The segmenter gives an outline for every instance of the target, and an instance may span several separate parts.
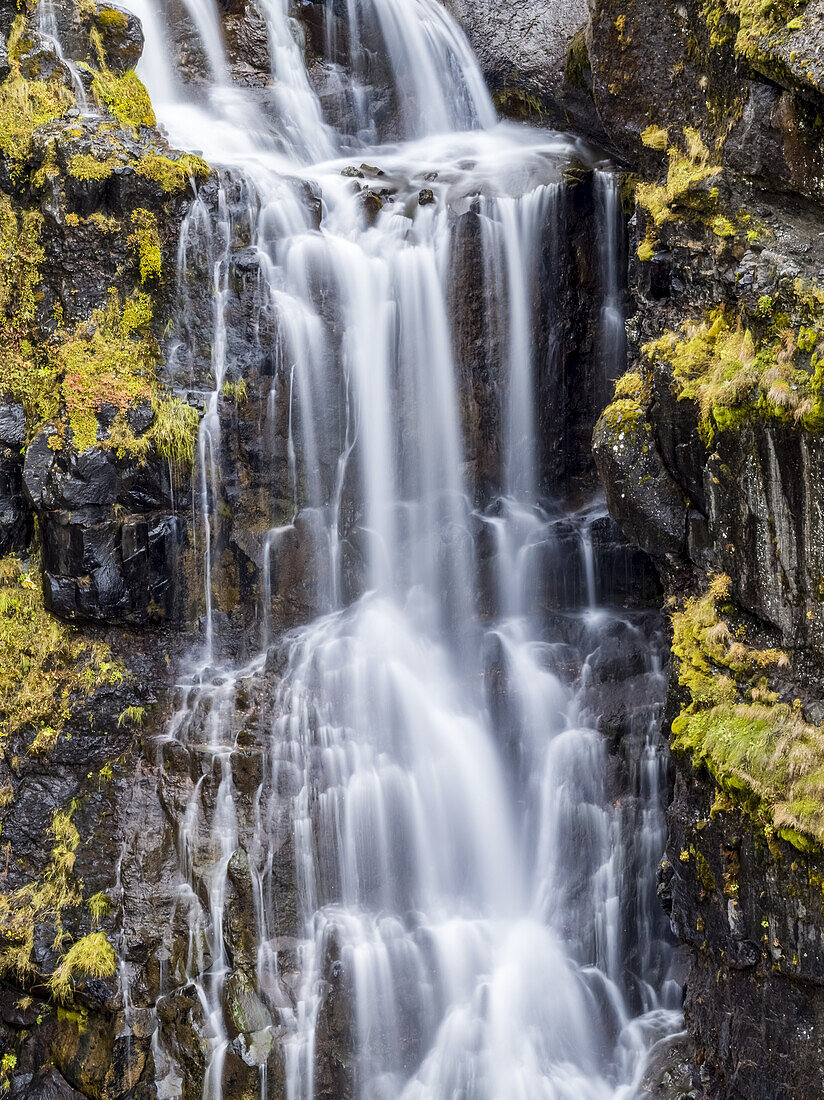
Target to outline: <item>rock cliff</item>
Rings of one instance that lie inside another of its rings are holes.
[[[759,4],[736,0],[672,3],[590,1],[589,16],[569,51],[567,81],[587,90],[597,122],[589,131],[612,150],[624,168],[629,258],[628,366],[594,432],[594,453],[611,512],[630,539],[652,556],[665,583],[673,654],[668,706],[675,779],[660,892],[689,957],[685,1012],[694,1047],[693,1088],[699,1097],[813,1100],[824,1088],[821,1042],[824,833],[822,657],[821,392],[824,349],[824,268],[821,172],[823,6],[815,2]]]

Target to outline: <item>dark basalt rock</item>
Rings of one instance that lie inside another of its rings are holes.
[[[679,935],[692,948],[693,960],[686,987],[685,1014],[697,1044],[702,1096],[739,1100],[812,1100],[821,1095],[824,1066],[824,902],[821,861],[809,857],[801,859],[797,851],[781,841],[768,841],[740,811],[711,812],[716,790],[706,773],[679,768],[671,810],[668,858],[672,868],[673,920]]]
[[[184,615],[186,599],[179,569],[187,535],[173,503],[187,500],[188,485],[172,485],[172,472],[166,462],[154,457],[143,464],[97,449],[78,454],[49,448],[50,436],[44,431],[27,448],[23,476],[28,499],[40,519],[43,543],[44,593],[47,607],[59,615],[115,622],[145,622],[150,620],[179,619]]]
[[[68,57],[85,60],[90,48],[90,32],[94,31],[101,45],[106,63],[113,72],[120,73],[135,68],[143,52],[144,36],[140,20],[119,5],[105,0],[95,5],[91,12],[81,10],[80,5],[58,3],[53,6],[58,32],[63,49]]]
[[[25,422],[22,404],[14,402],[0,402],[0,555],[15,551],[21,551],[28,544],[32,531],[32,519],[23,492],[23,459],[21,454],[25,431]]]
[[[821,3],[805,5],[799,23],[779,19],[748,53],[736,53],[737,17],[712,25],[707,4],[592,1],[585,45],[593,104],[609,145],[640,178],[660,184],[667,178],[667,149],[684,149],[683,136],[697,133],[712,147],[709,162],[719,168],[691,184],[657,223],[640,202],[631,222],[629,362],[645,380],[633,433],[609,410],[596,429],[593,448],[611,512],[634,542],[653,553],[668,595],[677,599],[705,590],[711,576],[727,573],[735,618],[764,646],[778,645],[789,653],[789,669],[777,681],[782,700],[802,702],[812,721],[821,721],[822,623],[821,436],[756,409],[729,428],[700,432],[696,402],[680,398],[670,366],[640,350],[667,330],[675,333],[722,304],[748,318],[788,284],[820,287],[824,264],[821,242],[822,150],[819,132]],[[706,772],[677,759],[668,852],[659,892],[688,951],[685,1014],[696,1057],[691,1089],[704,1100],[812,1100],[822,1095],[822,914],[820,853],[800,851],[766,836],[757,820],[714,803],[718,790]],[[719,211],[760,219],[761,232],[722,239],[712,229],[715,200]],[[667,706],[671,719],[686,702],[673,678]],[[678,1071],[666,1087],[688,1090]],[[665,1083],[660,1076],[647,1082],[654,1096]],[[729,125],[718,131],[719,112],[728,110]],[[645,239],[653,247],[632,255]]]
[[[140,20],[130,12],[112,3],[98,3],[93,23],[100,37],[108,66],[113,72],[123,72],[135,68],[143,52],[144,36]]]
[[[608,412],[596,427],[593,439],[593,451],[600,476],[605,487],[608,504],[613,515],[619,517],[624,532],[633,542],[655,557],[680,556],[685,553],[687,529],[687,505],[684,494],[665,467],[657,448],[652,426],[640,409],[636,415],[628,416],[620,423],[621,414]],[[605,419],[615,416],[616,422]]]

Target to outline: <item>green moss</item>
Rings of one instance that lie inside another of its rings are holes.
[[[731,47],[737,56],[769,76],[775,61],[770,53],[785,42],[789,34],[801,28],[802,24],[800,17],[807,6],[808,0],[704,0],[700,13],[710,31],[710,43],[713,48],[725,49]]]
[[[494,92],[492,97],[495,106],[499,113],[505,117],[518,120],[525,120],[542,116],[544,112],[541,102],[537,97],[523,89],[519,88],[505,87]]]
[[[102,6],[96,8],[93,18],[96,25],[102,32],[115,33],[122,34],[126,32],[129,24],[127,15],[118,9],[100,5]]]
[[[99,892],[88,899],[87,905],[94,921],[98,922],[111,910],[111,904],[107,895],[103,892]]]
[[[131,221],[133,232],[129,240],[137,249],[139,264],[140,280],[142,284],[160,281],[162,270],[162,254],[156,216],[146,209],[140,208],[132,212]]]
[[[91,155],[79,154],[72,157],[69,163],[69,174],[76,179],[102,181],[110,178],[119,163],[118,157],[111,157],[101,160]]]
[[[77,326],[72,334],[66,333],[56,355],[62,382],[62,396],[74,448],[80,452],[96,445],[98,427],[97,412],[105,404],[118,410],[110,442],[122,451],[135,450],[140,445],[129,432],[125,422],[125,413],[140,401],[151,400],[153,392],[154,367],[160,355],[157,345],[148,329],[151,313],[151,303],[147,296],[138,294],[122,309],[117,293],[112,293],[107,307],[94,313],[90,321]]]
[[[146,711],[144,707],[131,705],[124,709],[119,715],[117,721],[118,726],[122,726],[127,723],[136,726],[142,726],[145,720]]]
[[[639,183],[636,189],[636,200],[651,216],[655,226],[659,227],[675,219],[677,207],[688,207],[704,212],[710,211],[715,205],[711,193],[697,186],[703,181],[719,172],[719,167],[710,163],[710,155],[698,132],[687,127],[682,134],[685,151],[675,146],[671,147],[668,152],[669,163],[666,184],[658,184],[646,182]],[[653,139],[658,141],[658,135],[654,134]]]
[[[568,45],[565,70],[565,79],[570,86],[589,94],[591,89],[591,65],[586,42],[586,32],[584,28],[575,34]]]
[[[223,398],[237,405],[241,405],[245,403],[248,397],[246,383],[243,377],[234,382],[226,381],[222,388],[222,394]]]
[[[104,978],[114,976],[116,969],[116,959],[111,945],[104,932],[95,932],[77,940],[63,956],[54,972],[49,976],[49,985],[56,998],[60,1001],[67,1001],[72,993],[73,983],[78,976],[87,977]]]
[[[19,982],[36,978],[36,970],[31,958],[37,923],[49,921],[56,927],[55,946],[59,947],[63,940],[62,915],[64,910],[78,907],[82,899],[82,885],[74,875],[76,852],[80,837],[72,819],[75,807],[73,802],[67,810],[57,810],[53,815],[49,831],[54,844],[49,861],[42,875],[10,894],[0,893],[0,931],[4,944],[0,952],[0,975],[13,974]]]
[[[119,232],[122,228],[121,223],[115,218],[106,216],[101,212],[97,211],[90,215],[86,220],[102,232],[109,234],[113,234]]]
[[[107,107],[113,116],[124,126],[136,132],[143,126],[156,126],[156,119],[148,93],[141,80],[132,69],[120,75],[110,72],[101,59],[101,67],[99,71],[93,71],[92,92],[99,105]]]
[[[158,183],[165,192],[174,193],[183,191],[192,179],[196,181],[207,178],[210,174],[211,170],[208,164],[200,158],[192,154],[185,154],[175,160],[165,156],[151,153],[144,156],[135,164],[135,170],[139,174]]]
[[[768,675],[788,662],[787,655],[775,649],[753,649],[737,638],[724,616],[729,594],[728,578],[716,576],[704,596],[686,599],[682,609],[673,615],[673,654],[677,660],[679,683],[689,691],[689,702],[672,723],[672,749],[689,754],[696,766],[705,765],[722,792],[772,834],[778,833],[793,842],[796,834],[808,847],[824,844],[824,730],[805,721],[800,708],[780,702],[778,694],[769,688]]]
[[[15,1053],[7,1050],[0,1058],[0,1094],[7,1092],[10,1086],[13,1072],[17,1065],[17,1057]]]
[[[601,420],[611,432],[632,430],[639,422],[644,420],[646,415],[645,409],[636,399],[628,398],[619,398],[610,404],[601,415]]]
[[[669,135],[667,130],[653,124],[646,128],[641,134],[642,143],[647,147],[661,152],[666,151],[669,143]]]
[[[0,149],[11,162],[13,172],[19,176],[32,151],[34,134],[39,127],[62,116],[68,110],[77,104],[71,92],[55,78],[47,81],[25,79],[14,66],[11,73],[0,86]]]
[[[728,217],[722,215],[718,215],[711,221],[711,227],[716,236],[726,239],[734,237],[736,232],[735,226]]]
[[[200,415],[197,410],[175,397],[157,398],[154,405],[155,419],[149,434],[157,452],[169,461],[184,465],[192,466],[200,419]]]
[[[680,398],[696,400],[700,411],[700,431],[709,442],[717,431],[733,430],[756,418],[770,418],[816,431],[824,430],[824,373],[821,369],[820,350],[824,350],[824,316],[817,301],[806,307],[794,290],[792,308],[796,317],[806,316],[810,323],[791,329],[788,315],[773,309],[772,299],[760,299],[755,311],[749,318],[742,314],[734,315],[722,308],[709,313],[702,322],[685,325],[680,334],[668,333],[643,348],[647,358],[664,360],[671,365]],[[762,325],[765,311],[769,311],[769,327],[756,334],[755,323]]]
[[[18,322],[31,322],[34,318],[35,310],[39,294],[39,266],[45,256],[39,239],[43,224],[43,217],[39,210],[15,210],[9,197],[0,192],[0,247],[2,254],[0,261],[0,309],[5,314],[15,317]]]
[[[695,858],[696,870],[700,884],[705,894],[709,896],[715,892],[716,888],[716,880],[708,861],[700,851],[695,850]]]
[[[0,743],[22,734],[31,738],[30,750],[46,729],[54,733],[46,736],[54,742],[77,707],[99,688],[123,680],[124,670],[113,658],[107,646],[86,640],[74,629],[49,614],[44,608],[40,575],[24,570],[14,556],[0,559]]]

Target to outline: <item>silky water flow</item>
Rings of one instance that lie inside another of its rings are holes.
[[[329,118],[306,67],[301,29],[282,0],[260,0],[269,38],[271,85],[262,95],[232,82],[216,0],[184,0],[209,73],[194,89],[179,74],[164,0],[129,0],[147,35],[142,74],[173,144],[200,152],[221,171],[217,199],[196,198],[181,232],[175,362],[208,337],[213,389],[205,397],[197,454],[196,530],[204,584],[204,629],[180,686],[180,705],[164,737],[197,760],[197,780],[178,820],[179,914],[190,931],[184,981],[196,989],[207,1050],[203,1100],[232,1099],[225,1082],[229,1055],[258,1068],[261,1095],[296,1100],[351,1095],[359,1100],[626,1100],[636,1095],[653,1044],[679,1030],[679,988],[669,976],[670,948],[654,882],[664,845],[661,639],[647,617],[614,608],[592,537],[606,517],[597,500],[568,514],[542,496],[538,404],[540,331],[562,333],[552,281],[565,278],[557,253],[565,228],[565,167],[582,152],[572,138],[499,123],[466,39],[436,0],[350,0],[327,28],[327,79],[343,90],[347,124]],[[287,411],[286,483],[272,487],[278,521],[257,538],[261,574],[256,641],[242,660],[228,658],[215,605],[215,547],[220,538],[225,382],[233,377],[227,310],[240,240],[254,257],[254,331],[248,336],[273,366],[261,434]],[[498,487],[481,491],[468,453],[464,371],[456,358],[449,285],[457,219],[471,209],[479,216],[483,322],[498,361]],[[601,294],[599,336],[605,373],[622,358],[619,193],[607,167],[596,171]],[[626,799],[609,792],[609,745],[598,729],[597,687],[622,651],[631,652],[646,692],[625,718]],[[271,610],[283,555],[298,531],[311,550],[314,612],[312,621],[283,633]],[[233,769],[249,691],[270,693],[259,709],[263,773],[253,796],[239,794]],[[180,1095],[184,1072],[159,1021],[152,1048],[161,1100]],[[240,873],[251,883],[245,955],[227,947],[228,897]],[[340,172],[363,161],[378,166],[393,195],[366,215],[362,181]],[[191,298],[205,288],[212,304],[209,333],[193,332]],[[282,934],[284,857],[297,892],[290,936]],[[397,142],[380,144],[379,116],[388,102]],[[127,1006],[130,966],[121,964]],[[329,993],[345,1006],[341,1025]]]

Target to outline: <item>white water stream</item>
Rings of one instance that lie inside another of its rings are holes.
[[[217,206],[196,200],[180,238],[181,315],[195,275],[211,283],[210,346],[214,389],[206,404],[199,444],[199,534],[206,598],[205,636],[168,735],[196,756],[203,771],[179,826],[180,904],[191,929],[186,979],[198,990],[208,1044],[204,1100],[220,1100],[230,1051],[260,1067],[261,1095],[297,1100],[350,1095],[363,1100],[625,1100],[636,1095],[651,1045],[678,1027],[679,990],[668,980],[654,872],[663,848],[662,769],[655,705],[639,709],[630,781],[637,809],[631,821],[607,792],[607,750],[588,700],[607,638],[641,636],[630,615],[598,608],[591,531],[597,508],[566,516],[540,498],[535,293],[560,226],[564,167],[581,150],[571,138],[495,122],[495,112],[465,38],[436,0],[350,0],[346,7],[348,73],[355,123],[344,136],[327,123],[306,69],[298,26],[280,0],[259,0],[269,33],[271,85],[254,93],[231,82],[216,0],[185,0],[208,66],[208,79],[193,89],[177,73],[163,0],[128,0],[147,33],[141,72],[172,142],[226,169]],[[289,395],[289,516],[261,538],[261,637],[245,665],[226,660],[215,623],[213,552],[221,487],[221,390],[233,373],[225,315],[233,250],[242,224],[255,254],[259,316],[283,387],[272,389],[268,412]],[[468,456],[448,290],[457,218],[472,207],[479,213],[487,324],[500,335],[500,494],[481,507]],[[226,992],[234,964],[225,941],[229,873],[244,831],[254,899],[254,1023],[238,1038],[226,1018]],[[233,772],[242,694],[263,676],[270,645],[282,660],[260,786],[251,804],[237,789]],[[315,620],[280,639],[269,618],[282,547],[298,525],[311,534],[316,577]],[[621,329],[615,183],[602,175],[602,340],[610,353]],[[393,85],[400,143],[365,148],[358,143],[374,133],[375,99],[365,58],[378,37]],[[542,613],[540,591],[571,560],[559,550],[564,530],[577,542],[584,596],[560,616]],[[340,975],[347,999],[344,1084],[328,1085],[329,988]],[[295,861],[299,933],[289,945],[278,932],[276,857],[285,845]],[[354,484],[361,593],[348,600],[342,510]],[[162,1099],[179,1095],[182,1074],[161,1027],[152,1042]],[[368,226],[361,207],[366,184],[395,191]],[[379,166],[384,176],[354,181],[340,169],[363,162]],[[480,592],[478,538],[491,547],[487,591]],[[324,201],[318,229],[304,181],[317,181]],[[655,648],[646,642],[646,678],[662,693]],[[420,189],[431,188],[435,202],[418,205]],[[217,792],[206,809],[204,782]]]

